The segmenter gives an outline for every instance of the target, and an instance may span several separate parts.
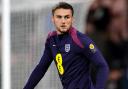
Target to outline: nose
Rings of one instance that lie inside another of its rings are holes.
[[[62,18],[62,23],[65,23],[66,19],[65,21],[65,18]]]

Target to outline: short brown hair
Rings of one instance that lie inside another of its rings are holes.
[[[52,14],[54,17],[54,12],[58,9],[62,9],[60,8],[65,9],[70,9],[72,12],[72,17],[74,13],[73,7],[69,4],[65,2],[59,2],[55,7],[54,6],[52,10]]]

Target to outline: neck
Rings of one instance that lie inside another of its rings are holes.
[[[56,30],[58,36],[59,35],[60,35],[65,33],[59,32],[61,31]]]

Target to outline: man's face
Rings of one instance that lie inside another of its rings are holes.
[[[53,23],[54,22],[57,32],[57,34],[62,34],[68,31],[72,25],[73,21],[72,11],[69,9],[64,9],[60,8],[60,9],[55,10],[54,14],[52,18]]]

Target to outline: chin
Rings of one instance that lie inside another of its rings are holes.
[[[71,28],[66,28],[64,29],[61,30],[66,32]]]
[[[63,32],[68,32],[68,30],[66,29],[64,30],[61,31]]]

